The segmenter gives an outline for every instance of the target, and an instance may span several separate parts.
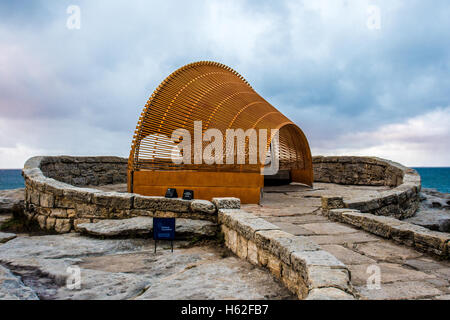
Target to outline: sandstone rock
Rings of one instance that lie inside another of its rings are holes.
[[[260,231],[256,233],[256,243],[273,254],[281,259],[285,263],[289,265],[292,263],[290,258],[293,251],[312,251],[319,250],[320,247],[306,238],[307,237],[295,236],[287,233],[283,231],[277,230],[272,230],[268,231]]]
[[[117,209],[131,209],[133,204],[134,196],[133,194],[113,192],[96,192],[98,193],[93,193],[92,198],[92,202],[95,204],[100,205],[105,207],[109,207]]]
[[[193,237],[213,237],[217,234],[218,228],[217,224],[209,221],[200,220],[182,219],[176,219],[176,235],[177,239],[187,239]]]
[[[77,230],[82,233],[94,236],[107,237],[117,237],[148,236],[152,234],[153,228],[153,218],[149,217],[136,217],[131,219],[111,220],[104,220],[94,223],[82,223],[77,225]],[[194,237],[212,237],[216,235],[217,229],[217,225],[209,221],[182,219],[176,219],[176,236],[178,239],[182,239]]]
[[[343,246],[337,245],[323,245],[322,248],[333,255],[338,259],[347,265],[364,264],[376,264],[376,261]]]
[[[246,219],[258,218],[253,214],[248,212],[240,209],[220,209],[218,212],[218,219],[219,223],[231,226],[232,225],[234,220],[238,218],[248,218]]]
[[[19,213],[23,211],[24,206],[24,202],[25,196],[23,187],[22,189],[0,190],[0,214],[9,213]]]
[[[417,248],[434,253],[440,255],[445,256],[449,254],[448,250],[448,246],[450,241],[450,235],[446,233],[437,232],[425,230],[421,230],[423,231],[418,231],[414,233],[414,244]]]
[[[72,227],[70,219],[56,219],[55,226],[55,231],[59,233],[69,233]]]
[[[344,202],[342,197],[330,197],[322,196],[321,200],[322,202],[322,208],[325,210],[336,209],[345,208]]]
[[[17,277],[12,274],[9,270],[4,267],[0,265],[0,300],[39,300],[39,299],[35,292],[30,288],[24,285],[22,281]]]
[[[16,234],[10,233],[8,233],[0,232],[0,244],[3,243],[5,243],[15,238],[16,238]]]
[[[32,288],[44,299],[86,299],[90,300],[123,299],[223,299],[231,298],[246,299],[293,299],[292,295],[266,271],[255,267],[234,256],[224,257],[214,247],[204,247],[180,248],[181,242],[174,242],[175,250],[171,254],[170,245],[159,244],[157,253],[153,254],[153,241],[146,239],[129,239],[125,240],[111,239],[102,240],[84,237],[77,234],[59,235],[32,237],[20,237],[0,246],[0,262],[9,266],[15,273],[20,274],[25,284]],[[66,285],[69,274],[67,267],[80,267],[81,275],[81,289],[69,290]]]
[[[302,272],[311,266],[318,266],[341,269],[346,267],[345,265],[332,255],[328,252],[321,250],[316,251],[306,251],[302,252],[296,251],[291,254],[291,261],[295,271],[296,270]]]
[[[150,235],[153,228],[153,219],[146,217],[135,217],[135,218],[119,220],[103,220],[99,222],[95,223],[82,223],[77,225],[77,231],[87,234],[95,236],[108,237]]]
[[[190,205],[192,211],[196,212],[200,212],[205,213],[212,214],[216,212],[216,208],[214,204],[212,202],[205,200],[193,200]]]
[[[175,212],[185,212],[189,211],[190,203],[192,201],[183,200],[178,198],[176,199],[172,199],[161,197],[152,196],[148,196],[134,195],[134,208],[139,209],[145,209],[162,211]]]
[[[307,273],[308,285],[310,289],[319,288],[333,287],[337,287],[342,290],[347,291],[351,290],[349,271],[346,269],[333,269],[329,267],[316,266],[312,266],[308,268]]]
[[[368,299],[375,300],[390,300],[423,299],[428,297],[441,295],[444,293],[430,284],[422,281],[410,281],[408,282],[397,282],[385,284],[382,285],[380,290],[372,290],[368,289],[366,285],[356,288],[360,293],[364,297]]]
[[[421,208],[413,217],[403,220],[403,221],[421,226],[434,231],[438,231],[450,233],[450,211],[444,210],[439,210],[425,209]]]
[[[255,232],[263,230],[279,230],[279,227],[253,215],[244,211],[238,210],[223,210],[219,210],[219,222],[224,224],[235,230],[240,234],[249,240],[253,240],[255,236]]]
[[[240,199],[236,198],[213,198],[212,201],[217,208],[218,210],[223,209],[240,209]]]
[[[355,300],[355,298],[351,295],[341,290],[334,288],[322,288],[318,289],[314,289],[309,292],[308,297],[304,300]]]

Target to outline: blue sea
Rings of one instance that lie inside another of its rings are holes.
[[[24,188],[24,180],[21,174],[22,169],[0,169],[0,190],[23,188]]]
[[[443,168],[413,168],[418,171],[421,176],[422,180],[422,186],[425,188],[429,188],[436,189],[441,192],[450,193],[450,167]],[[0,169],[0,190],[22,188],[24,187],[24,181],[21,175],[21,169]]]
[[[432,188],[444,193],[450,193],[450,167],[446,167],[438,168],[435,167],[431,168],[414,168],[420,174],[422,181],[422,188]]]

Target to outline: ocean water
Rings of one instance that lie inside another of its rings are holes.
[[[0,190],[23,188],[24,188],[24,180],[21,174],[22,169],[0,169]]]
[[[443,168],[413,168],[418,171],[421,176],[422,180],[422,186],[425,188],[429,188],[436,189],[441,192],[450,193],[450,167]],[[0,169],[0,190],[20,188],[24,188],[24,181],[21,175],[21,169]]]
[[[450,193],[450,167],[434,168],[414,168],[420,174],[422,181],[422,188],[432,188],[444,193]]]

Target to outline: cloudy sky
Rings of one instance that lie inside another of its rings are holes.
[[[333,0],[251,1],[215,0],[200,1],[94,0],[0,1],[0,168],[21,168],[26,159],[35,155],[109,155],[128,156],[132,136],[140,113],[147,99],[162,80],[174,70],[188,63],[201,60],[214,60],[228,65],[243,75],[260,94],[302,128],[309,140],[314,155],[370,155],[389,158],[410,166],[450,166],[450,2],[446,0]],[[69,5],[77,5],[81,11],[80,29],[68,29]]]

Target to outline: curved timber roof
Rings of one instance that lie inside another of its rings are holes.
[[[301,129],[258,94],[240,74],[225,65],[216,62],[202,61],[189,64],[175,71],[162,82],[149,98],[141,115],[133,138],[128,165],[130,171],[153,170],[183,170],[249,172],[258,172],[267,162],[258,160],[258,164],[228,164],[224,161],[220,164],[207,165],[203,164],[188,164],[176,165],[170,160],[171,150],[179,141],[171,142],[171,134],[178,129],[187,129],[194,138],[194,121],[202,121],[202,133],[212,128],[220,130],[225,138],[226,129],[256,129],[258,133],[262,129],[267,129],[267,137],[265,154],[269,154],[272,137],[271,129],[279,129],[279,148],[273,148],[272,152],[277,149],[281,170],[299,170],[303,172],[292,179],[312,186],[312,161],[308,142]],[[246,143],[247,160],[250,147],[247,138]]]

